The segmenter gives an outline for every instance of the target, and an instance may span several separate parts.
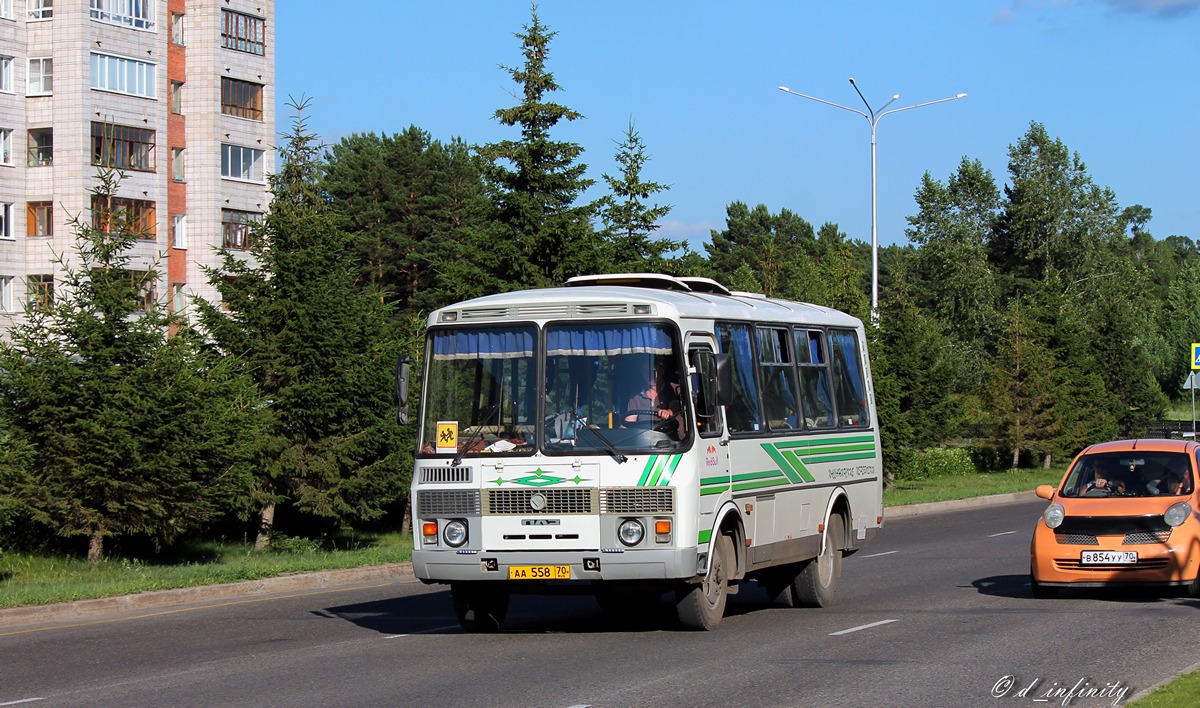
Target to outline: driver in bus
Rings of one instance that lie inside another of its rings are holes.
[[[682,431],[680,398],[677,391],[661,371],[648,378],[646,386],[644,390],[630,398],[625,407],[626,413],[624,420],[628,422],[650,422],[667,421],[675,417],[675,426],[666,429],[656,426],[658,430],[666,432],[679,440]]]

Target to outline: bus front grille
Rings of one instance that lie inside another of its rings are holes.
[[[417,518],[424,518],[454,516],[471,516],[480,514],[480,495],[478,490],[419,490],[417,498]]]
[[[589,514],[594,512],[597,505],[594,489],[578,488],[574,489],[490,489],[485,492],[486,497],[485,506],[487,514],[501,515],[560,514]]]
[[[673,488],[656,488],[638,487],[636,488],[624,488],[604,489],[601,493],[601,513],[608,514],[668,514],[674,512]]]
[[[420,469],[419,483],[467,483],[471,482],[471,468],[467,466],[449,466],[447,467],[426,467]]]

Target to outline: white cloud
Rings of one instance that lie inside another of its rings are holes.
[[[1180,17],[1188,14],[1200,7],[1200,0],[1104,0],[1107,4],[1122,11],[1155,14],[1164,18]]]

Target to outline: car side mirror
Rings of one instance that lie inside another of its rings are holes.
[[[1043,484],[1035,487],[1035,495],[1040,498],[1047,500],[1051,500],[1055,492],[1055,486],[1048,484]]]
[[[394,387],[393,393],[397,403],[397,417],[400,425],[408,424],[409,410],[408,403],[409,381],[412,359],[406,356],[402,356],[397,359]]]

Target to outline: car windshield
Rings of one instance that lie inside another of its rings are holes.
[[[1188,455],[1179,452],[1125,451],[1088,454],[1078,459],[1066,478],[1060,493],[1063,497],[1137,497],[1186,495],[1192,492],[1194,481]]]

